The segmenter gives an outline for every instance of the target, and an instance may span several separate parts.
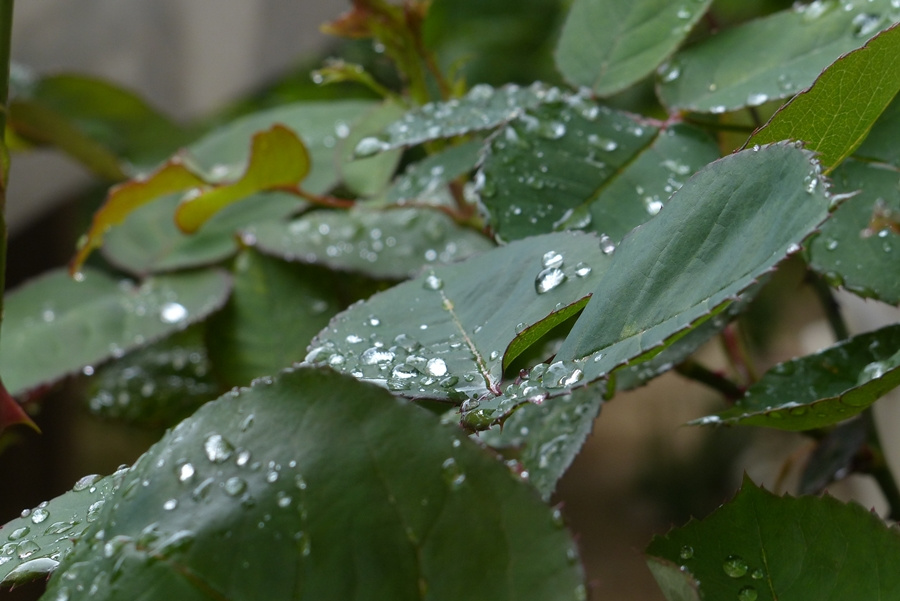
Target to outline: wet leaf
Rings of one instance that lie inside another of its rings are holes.
[[[652,73],[685,39],[695,23],[704,15],[712,0],[697,0],[681,3],[659,0],[575,0],[571,7],[556,50],[556,64],[563,75],[572,85],[589,87],[600,97],[608,96],[625,89]]]
[[[246,228],[243,235],[245,243],[267,254],[288,260],[322,265],[337,270],[358,272],[380,279],[404,279],[418,274],[424,266],[454,263],[494,247],[487,238],[472,229],[457,225],[450,217],[436,210],[405,208],[374,209],[355,208],[349,211],[313,211],[289,223],[270,221]]]
[[[748,145],[769,143],[785,139],[804,140],[808,149],[818,152],[818,158],[826,173],[832,170],[859,147],[878,118],[900,90],[900,70],[895,68],[900,51],[900,27],[894,26],[877,35],[860,48],[840,58],[823,72],[810,89],[799,94],[777,111],[767,124],[750,138]]]
[[[808,4],[796,4],[793,8],[726,30],[675,54],[667,66],[660,70],[659,95],[664,104],[672,109],[719,113],[789,97],[810,86],[823,70],[842,55],[863,45],[868,39],[900,18],[900,11],[887,0],[875,0],[871,2],[839,2],[835,0],[817,0]]]
[[[189,415],[202,404],[217,397],[222,391],[219,383],[214,379],[203,338],[204,328],[201,323],[160,341],[130,353],[97,369],[89,380],[86,394],[88,407],[93,414],[106,418],[148,427],[170,427]]]
[[[496,89],[485,84],[475,85],[465,97],[444,102],[430,103],[406,113],[401,119],[389,125],[376,135],[364,138],[355,147],[356,156],[365,157],[397,148],[416,145],[432,140],[453,137],[494,128],[512,119],[524,109],[535,107],[541,103],[560,100],[563,94],[559,89],[537,81],[526,89],[512,83]]]
[[[258,599],[261,589],[271,599],[421,599],[423,592],[440,599],[464,599],[474,590],[492,599],[584,599],[584,583],[571,538],[530,488],[493,457],[452,426],[441,425],[438,417],[395,399],[386,392],[325,370],[299,369],[281,374],[269,385],[260,384],[207,405],[166,436],[135,464],[122,486],[104,506],[97,521],[62,564],[47,588],[50,599],[97,583],[95,599],[132,598],[208,599],[210,591],[234,601]],[[478,532],[484,541],[472,547],[471,532]],[[280,577],[272,579],[272,567],[277,565]]]
[[[482,143],[477,141],[454,146],[411,165],[395,179],[384,195],[385,202],[403,205],[409,202],[432,204],[448,204],[453,201],[447,189],[448,184],[460,176],[472,171],[478,161]]]
[[[386,386],[403,396],[454,401],[501,394],[502,369],[527,346],[515,342],[522,337],[533,342],[580,309],[609,262],[594,235],[557,233],[515,242],[454,265],[435,266],[416,279],[380,293],[340,314],[313,342],[307,361],[331,366],[340,371]]]
[[[690,574],[698,587],[700,595],[681,597],[667,591],[667,599],[737,599],[741,601],[799,601],[809,599],[867,599],[890,598],[900,592],[900,574],[893,568],[900,559],[900,537],[876,515],[854,503],[845,504],[831,497],[779,497],[758,488],[747,478],[735,498],[708,517],[654,538],[647,550],[648,561],[655,576],[671,582]]]
[[[847,419],[863,411],[886,393],[900,384],[900,326],[893,325],[870,333],[855,336],[817,353],[779,364],[770,370],[732,407],[716,414],[695,420],[694,424],[734,424],[763,426],[779,429],[800,431],[828,426]]]
[[[306,203],[293,194],[278,192],[269,192],[252,195],[221,210],[193,234],[185,234],[176,227],[173,216],[180,199],[180,195],[170,195],[143,206],[128,215],[120,227],[113,228],[106,236],[101,252],[109,262],[119,268],[139,276],[151,273],[211,265],[232,256],[239,249],[236,235],[240,229],[256,223],[282,219],[307,207]]]
[[[99,515],[100,509],[121,483],[128,469],[122,469],[114,474],[102,478],[97,475],[85,476],[75,483],[73,490],[31,509],[23,511],[21,516],[0,527],[0,586],[16,585],[47,578],[55,569],[64,556],[71,552],[74,543]]]
[[[150,278],[138,285],[128,280],[117,281],[99,271],[85,269],[83,281],[74,281],[62,269],[48,273],[18,288],[6,297],[0,360],[4,380],[10,392],[16,395],[42,384],[52,383],[67,375],[86,369],[90,371],[99,363],[164,337],[204,318],[224,304],[230,291],[230,279],[225,272],[214,270]]]
[[[501,239],[510,240],[561,229],[582,229],[608,235],[610,252],[625,233],[651,218],[690,175],[720,155],[715,143],[705,134],[689,126],[677,125],[664,131],[635,121],[628,115],[586,102],[578,108],[562,103],[548,104],[526,112],[493,136],[476,181],[482,180],[477,188],[494,230]]]
[[[210,320],[207,336],[214,370],[222,382],[229,386],[247,385],[255,378],[274,374],[305,357],[307,347],[313,336],[328,324],[329,320],[342,306],[333,280],[334,274],[318,267],[292,264],[262,255],[252,250],[244,250],[234,261],[234,290],[224,309]]]
[[[359,118],[352,124],[352,128],[342,129],[336,133],[341,141],[340,149],[341,159],[339,166],[341,181],[355,194],[362,197],[372,196],[383,191],[390,182],[402,155],[402,150],[398,149],[365,159],[355,160],[354,150],[361,139],[373,135],[403,115],[404,109],[399,103],[387,101],[377,106]]]
[[[479,439],[493,448],[519,450],[515,455],[521,466],[523,476],[527,472],[527,479],[538,490],[545,501],[549,501],[559,481],[580,451],[592,429],[602,403],[601,390],[595,387],[578,389],[570,394],[546,400],[540,405],[528,403],[512,414],[503,425],[481,433]]]
[[[649,358],[707,319],[712,319],[793,251],[799,251],[800,245],[828,215],[830,200],[811,153],[782,142],[762,149],[740,152],[714,162],[694,175],[672,198],[658,216],[626,236],[613,255],[611,266],[597,285],[592,298],[556,356],[558,360],[569,361],[586,358],[585,373],[587,382],[635,359]]]
[[[900,303],[900,235],[885,223],[871,229],[873,218],[881,212],[900,213],[900,191],[897,186],[900,170],[878,165],[848,160],[833,173],[833,192],[844,193],[859,191],[857,195],[844,201],[822,228],[821,234],[812,240],[809,247],[810,267],[822,275],[834,286],[841,286],[862,297],[875,298],[894,305]]]
[[[34,143],[55,145],[103,176],[121,179],[123,170],[130,171],[132,165],[152,165],[191,140],[193,134],[157,111],[136,94],[106,81],[83,75],[61,74],[40,77],[29,72],[26,85],[17,87],[17,93],[11,100],[9,110],[9,126],[17,135]]]
[[[217,185],[209,189],[200,189],[197,194],[187,194],[175,212],[176,225],[187,233],[193,233],[213,215],[227,206],[258,192],[281,188],[289,188],[297,185],[308,175],[310,167],[309,154],[297,134],[285,127],[277,125],[271,129],[254,135],[247,167],[240,179],[228,184]]]
[[[855,153],[857,157],[874,161],[881,162],[900,168],[900,145],[896,145],[896,140],[900,133],[900,95],[897,95],[887,107],[875,123],[864,141]]]

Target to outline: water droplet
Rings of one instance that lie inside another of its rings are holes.
[[[362,138],[353,151],[357,158],[365,158],[379,153],[385,151],[389,148],[389,144],[382,140],[373,136]]]
[[[721,114],[726,112],[726,107],[722,105],[717,105],[709,108],[710,113],[715,114]]]
[[[604,254],[609,255],[614,252],[616,247],[614,242],[612,240],[606,233],[600,235],[599,239],[600,249]]]
[[[691,559],[694,554],[694,549],[690,546],[686,545],[681,547],[680,554],[680,558],[684,560]]]
[[[426,277],[423,282],[423,288],[434,291],[439,290],[443,288],[443,281],[432,273],[427,276]]]
[[[764,103],[768,100],[768,95],[764,93],[750,93],[747,98],[747,104],[750,106],[756,106],[760,105]]]
[[[100,479],[100,476],[97,474],[90,474],[92,475],[87,475],[81,478],[74,484],[73,489],[76,492],[84,490],[90,487]]]
[[[86,520],[89,522],[94,522],[99,518],[99,514],[103,506],[105,501],[102,499],[95,502],[89,506],[88,511],[86,515]]]
[[[10,541],[16,541],[21,539],[27,535],[30,531],[30,528],[26,526],[16,529],[10,533],[8,539]]]
[[[170,302],[164,304],[161,308],[160,313],[160,317],[163,322],[169,324],[177,323],[185,319],[188,315],[188,311],[182,304],[175,302]]]
[[[556,288],[566,280],[566,275],[561,269],[555,267],[543,269],[536,277],[535,282],[535,289],[538,294],[543,294]]]
[[[212,462],[217,463],[223,462],[231,456],[234,450],[233,446],[222,436],[218,434],[213,434],[206,438],[204,445],[204,450],[208,459]]]
[[[395,352],[379,347],[370,347],[363,352],[360,356],[360,363],[364,365],[376,365],[389,363],[395,359]]]
[[[178,478],[180,482],[186,482],[190,480],[195,474],[195,470],[191,463],[182,463],[177,469]]]
[[[746,586],[741,589],[738,593],[738,601],[756,601],[758,597],[758,594],[755,588],[751,586]]]
[[[566,126],[561,122],[552,120],[550,121],[541,122],[538,128],[538,135],[544,138],[554,140],[561,138],[566,134]]]
[[[735,555],[728,556],[723,564],[723,570],[730,578],[740,578],[747,574],[748,566],[745,560],[739,556]]]
[[[562,254],[558,252],[554,251],[549,251],[543,255],[542,260],[542,266],[545,268],[549,268],[560,267],[563,265],[564,259]]]
[[[439,377],[446,375],[448,370],[446,363],[442,358],[430,358],[426,365],[426,373],[432,376]]]
[[[676,62],[666,62],[658,70],[661,80],[665,83],[669,83],[678,79],[681,74],[681,66]]]
[[[836,249],[839,245],[837,240],[833,239],[828,239],[825,244],[826,251],[827,250],[832,251]]]
[[[164,502],[163,509],[167,511],[171,511],[177,508],[178,500],[174,498],[171,498]]]
[[[31,514],[31,519],[32,523],[37,524],[44,522],[50,515],[48,510],[42,507],[37,507]]]
[[[883,15],[872,14],[868,13],[860,13],[855,16],[852,21],[853,32],[856,37],[867,37],[879,30],[884,19]]]
[[[16,547],[16,553],[19,559],[25,559],[29,557],[40,550],[39,544],[32,539],[21,541]]]
[[[604,151],[609,152],[615,151],[618,147],[618,143],[614,140],[601,137],[595,134],[591,134],[586,138],[589,144]]]
[[[444,478],[453,489],[459,488],[464,482],[466,478],[465,474],[463,473],[453,457],[450,457],[443,462],[442,467]]]
[[[763,579],[765,574],[763,570],[758,568],[754,570],[751,574],[751,578],[755,580],[759,580]]]
[[[241,477],[234,476],[227,479],[223,485],[224,490],[228,495],[233,497],[241,494],[246,490],[247,486],[246,482]]]
[[[371,327],[375,327],[379,326],[381,322],[380,319],[373,315],[368,316],[368,323]]]

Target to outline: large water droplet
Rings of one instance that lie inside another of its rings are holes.
[[[443,281],[432,273],[425,277],[423,284],[423,289],[435,291],[440,290],[443,286]]]
[[[884,19],[883,15],[864,13],[860,13],[855,16],[852,21],[852,25],[855,37],[867,37],[879,30]]]
[[[395,357],[395,352],[379,347],[370,347],[363,352],[360,357],[360,362],[364,365],[377,365],[391,362]]]
[[[160,313],[160,317],[163,322],[169,324],[177,323],[185,319],[188,315],[188,311],[182,304],[175,302],[170,302],[164,304],[161,308]]]
[[[564,258],[562,254],[556,251],[550,251],[546,252],[542,257],[542,267],[547,268],[562,267],[564,260]]]
[[[177,508],[178,500],[174,498],[172,498],[165,501],[163,505],[163,509],[167,511],[171,511]]]
[[[729,555],[723,563],[723,570],[730,578],[740,578],[747,574],[748,570],[748,566],[745,560],[739,556],[735,555]]]
[[[746,586],[741,589],[738,593],[737,597],[739,601],[756,601],[758,597],[758,594],[756,590],[753,586]]]
[[[241,494],[246,490],[247,486],[246,482],[239,477],[235,476],[227,479],[223,485],[225,492],[230,496],[236,496]]]
[[[536,277],[535,282],[535,289],[538,294],[543,294],[558,287],[566,280],[566,274],[560,269],[555,267],[543,269]]]
[[[681,547],[680,554],[680,558],[684,560],[691,559],[695,553],[693,547],[686,545]]]
[[[195,469],[190,462],[181,464],[177,469],[178,478],[180,482],[186,482],[190,480],[195,474]]]
[[[376,137],[370,136],[362,139],[355,148],[354,153],[356,157],[361,158],[372,156],[389,148],[390,145]]]
[[[616,247],[614,242],[612,240],[606,233],[600,235],[599,239],[600,249],[604,254],[609,255],[614,252]]]
[[[16,554],[21,559],[25,559],[29,557],[40,550],[39,544],[32,539],[21,541],[16,547]]]
[[[446,375],[448,370],[446,363],[442,358],[430,358],[426,365],[426,373],[432,376],[439,377]]]
[[[90,474],[92,475],[87,475],[79,479],[73,486],[73,490],[77,492],[87,489],[93,485],[101,477],[97,474]]]
[[[50,515],[48,510],[42,507],[37,507],[31,514],[31,519],[32,523],[37,524],[44,522]]]
[[[231,456],[234,450],[233,446],[222,436],[218,434],[212,434],[204,441],[204,450],[208,459],[212,462],[217,463],[223,462]]]
[[[466,478],[465,474],[462,471],[454,458],[450,457],[443,462],[442,469],[445,479],[453,489],[459,488],[464,482]]]

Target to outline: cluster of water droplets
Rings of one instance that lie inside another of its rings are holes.
[[[541,257],[541,268],[535,277],[535,290],[537,294],[541,295],[556,289],[572,277],[577,278],[583,278],[591,275],[592,269],[587,263],[579,262],[573,266],[566,268],[564,255],[558,251],[550,250]],[[601,247],[605,249],[611,242],[608,238],[600,241]]]
[[[722,571],[727,577],[738,581],[741,586],[737,592],[736,601],[756,601],[759,596],[758,587],[768,588],[766,584],[762,582],[766,577],[765,571],[761,568],[752,566],[741,556],[734,553],[723,558],[721,566]],[[684,562],[679,568],[685,572],[690,572],[693,561],[698,558],[693,547],[689,545],[683,545],[679,552],[680,559]]]

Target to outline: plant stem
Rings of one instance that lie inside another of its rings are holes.
[[[729,379],[713,371],[692,359],[688,359],[675,367],[676,372],[685,377],[694,380],[707,386],[723,394],[730,401],[734,401],[742,397],[744,393],[742,389]]]
[[[838,341],[846,339],[850,336],[849,330],[844,319],[840,312],[840,308],[832,293],[831,288],[826,284],[822,278],[808,271],[807,278],[818,298],[821,304],[836,340]]]
[[[868,471],[876,480],[889,505],[889,519],[900,522],[900,489],[887,463],[880,438],[874,418],[872,407],[868,407],[862,414],[862,418],[865,422],[868,435],[868,444],[874,456],[872,466]]]
[[[8,232],[5,213],[9,170],[9,155],[5,143],[5,132],[7,120],[7,111],[9,79],[12,26],[12,21],[14,0],[0,0],[0,323],[2,323],[3,309],[3,296],[5,289]]]

